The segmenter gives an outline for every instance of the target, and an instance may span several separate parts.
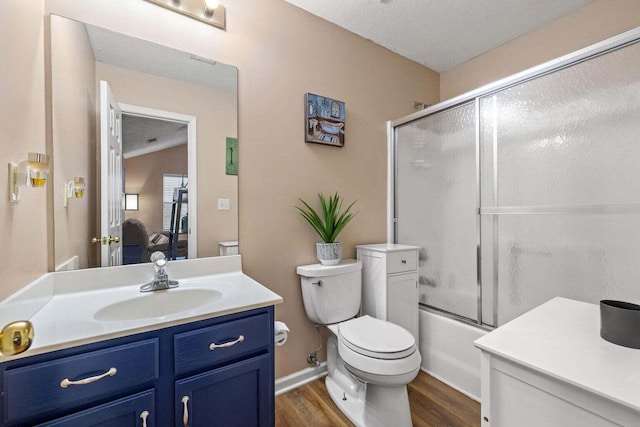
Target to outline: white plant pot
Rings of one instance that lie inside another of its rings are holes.
[[[333,243],[316,243],[317,253],[317,258],[321,264],[326,265],[337,265],[342,258],[343,253],[342,244],[341,242],[337,242]]]

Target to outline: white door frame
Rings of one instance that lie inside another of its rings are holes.
[[[188,167],[188,184],[189,188],[188,201],[188,215],[189,219],[188,242],[188,258],[197,258],[197,155],[196,116],[161,110],[128,104],[120,103],[120,107],[123,114],[146,117],[157,119],[179,122],[183,122],[187,124]]]

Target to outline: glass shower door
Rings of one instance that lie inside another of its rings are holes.
[[[419,266],[419,291],[421,304],[479,322],[479,295],[477,265],[478,229],[478,187],[476,129],[476,105],[474,101],[395,127],[396,155],[396,242],[421,246]]]
[[[500,325],[557,295],[594,303],[604,298],[632,300],[640,295],[638,281],[640,274],[640,71],[640,45],[634,44],[480,98],[481,188],[483,299],[487,308],[495,301],[496,311],[494,319],[483,318],[484,323]]]

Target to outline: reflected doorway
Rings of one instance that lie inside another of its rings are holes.
[[[150,253],[161,250],[168,259],[184,259],[197,257],[195,241],[196,232],[195,159],[195,117],[175,113],[122,104],[123,117],[123,186],[125,194],[136,194],[139,202],[136,210],[125,210],[123,226],[123,264],[149,262]]]

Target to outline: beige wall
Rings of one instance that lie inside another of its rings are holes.
[[[148,233],[159,232],[163,230],[163,202],[162,198],[163,186],[163,174],[170,174],[187,175],[187,144],[178,146],[131,158],[125,160],[125,193],[134,193],[139,194],[139,211],[125,211],[125,219],[132,218],[138,218],[144,223]]]
[[[238,240],[238,177],[225,174],[226,137],[237,137],[237,94],[216,90],[131,70],[102,63],[97,63],[96,71],[98,79],[107,81],[119,102],[193,116],[197,122],[197,140],[198,244],[198,257],[219,255],[219,241]],[[227,211],[217,211],[217,198],[230,198],[231,209]]]
[[[3,231],[0,247],[0,300],[15,292],[29,282],[47,271],[47,194],[43,189],[20,187],[20,203],[9,203],[7,162],[16,163],[27,158],[27,152],[46,152],[44,96],[45,92],[44,67],[44,38],[43,5],[41,1],[11,1],[0,4],[0,115],[2,124],[0,130],[0,157],[2,161],[0,177],[0,227]]]
[[[347,256],[355,256],[354,244],[385,241],[386,121],[411,113],[414,98],[434,104],[439,98],[439,75],[279,0],[252,1],[226,0],[228,30],[223,32],[142,1],[128,0],[81,2],[70,0],[46,0],[45,10],[230,63],[239,67],[240,247],[246,272],[284,297],[285,302],[276,308],[276,317],[288,323],[292,331],[288,343],[276,350],[277,377],[306,367],[305,356],[319,344],[312,324],[305,317],[295,265],[313,263],[315,236],[293,208],[298,197],[313,199],[317,191],[338,191],[349,200],[358,199],[359,214],[342,236]],[[0,151],[4,159],[18,161],[29,151],[45,150],[43,21],[41,0],[3,2],[0,17],[0,82],[3,131],[0,135]],[[637,0],[600,0],[580,11],[443,74],[442,100],[637,25]],[[47,269],[45,200],[42,193],[23,191],[23,200],[18,206],[0,202],[0,224],[4,225],[6,241],[1,250],[0,274],[3,278],[0,299],[7,296]],[[346,101],[347,114],[346,146],[342,149],[303,143],[303,96],[307,91]],[[331,46],[323,67],[317,67],[318,49],[309,50],[309,44]],[[0,175],[0,187],[6,188],[6,176]]]
[[[54,250],[56,266],[74,256],[78,255],[80,268],[96,265],[95,248],[90,242],[96,231],[96,219],[95,212],[96,194],[95,176],[96,104],[95,61],[89,39],[84,26],[75,21],[52,17],[51,22],[52,121],[53,155],[55,160],[53,179],[53,202],[55,223],[54,230]],[[87,190],[83,199],[68,199],[68,206],[64,207],[65,185],[75,177],[84,177]]]
[[[573,13],[558,19],[441,74],[440,85],[441,100],[446,100],[484,85],[577,50],[636,27],[640,25],[640,0],[596,0]]]
[[[315,262],[315,235],[293,209],[298,197],[313,199],[318,191],[329,192],[339,191],[348,200],[358,199],[357,209],[360,213],[342,236],[348,258],[355,256],[354,244],[384,241],[386,237],[386,121],[412,112],[414,98],[432,103],[439,99],[438,74],[279,0],[254,2],[227,0],[227,31],[221,31],[140,0],[123,0],[80,2],[71,0],[46,0],[45,10],[219,60],[239,67],[239,239],[245,272],[283,296],[285,302],[276,308],[276,317],[288,323],[292,331],[287,345],[278,348],[276,356],[276,376],[282,376],[306,367],[306,355],[319,345],[313,325],[308,321],[304,312],[295,266]],[[14,25],[13,9],[30,9],[24,26],[15,30],[25,56],[32,63],[22,63],[11,76],[30,85],[19,88],[18,96],[29,100],[12,128],[29,134],[18,151],[22,153],[32,141],[42,140],[44,133],[44,105],[42,35],[42,15],[39,7],[13,4],[34,2],[11,2],[11,8],[3,2],[2,24]],[[304,95],[306,91],[346,101],[346,147],[340,148],[303,143]],[[46,236],[43,195],[41,213],[28,221],[13,222],[5,215],[2,220],[20,239],[8,261],[29,264],[32,274],[25,276],[20,269],[12,267],[3,277],[2,297],[6,296],[46,269],[46,245],[36,239],[23,239],[34,220],[39,224],[33,232]],[[322,56],[324,66],[318,66],[319,49],[309,49],[310,45],[327,45],[331,53]],[[2,64],[16,52],[3,48]],[[13,156],[3,138],[2,150]]]

